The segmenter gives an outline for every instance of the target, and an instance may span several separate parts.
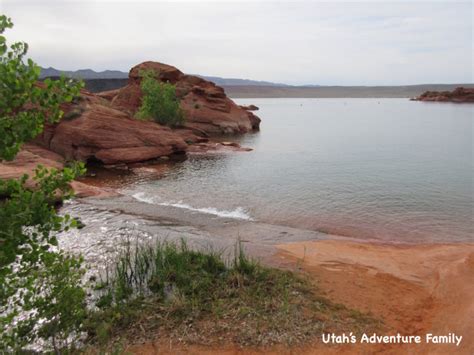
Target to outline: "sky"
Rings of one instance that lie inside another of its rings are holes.
[[[474,16],[473,1],[351,1],[347,2],[297,1],[136,1],[0,0],[0,12],[12,18],[16,27],[4,33],[10,42],[21,40],[29,44],[29,55],[41,66],[67,70],[90,68],[96,70],[113,69],[127,71],[133,66],[143,61],[152,60],[174,65],[186,73],[270,81],[298,85],[401,85],[431,83],[472,83],[474,70],[473,51],[473,28]]]

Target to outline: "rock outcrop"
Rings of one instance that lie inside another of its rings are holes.
[[[64,158],[58,154],[34,144],[25,144],[12,162],[0,161],[0,180],[13,179],[19,179],[26,173],[29,177],[25,185],[30,188],[35,188],[36,183],[32,178],[38,165],[48,168],[62,169],[65,164]],[[78,181],[74,181],[70,184],[78,197],[108,197],[117,194],[113,190],[106,188],[100,188]]]
[[[37,138],[35,142],[69,160],[96,161],[106,164],[130,163],[144,161],[174,154],[181,154],[186,151],[187,145],[183,139],[169,128],[161,126],[153,122],[148,122],[132,119],[128,114],[113,107],[104,99],[84,91],[79,101],[64,108],[65,114],[63,119],[58,124],[46,126],[42,134]]]
[[[474,88],[467,88],[459,87],[452,91],[453,92],[447,91],[440,92],[436,91],[427,91],[421,95],[412,99],[412,100],[417,101],[449,102],[464,103],[468,102],[474,103]]]
[[[59,169],[63,168],[65,162],[62,156],[33,144],[25,144],[17,155],[13,161],[0,161],[0,180],[13,179],[20,178],[22,175],[27,174],[32,177],[38,165],[41,165],[48,168],[54,168]]]
[[[208,141],[211,134],[234,133],[244,133],[259,129],[260,119],[247,109],[237,105],[225,95],[224,90],[213,83],[195,76],[186,75],[174,67],[156,62],[145,62],[135,67],[130,71],[128,85],[120,89],[93,94],[85,90],[71,103],[63,105],[64,116],[59,123],[45,125],[43,132],[32,142],[25,145],[14,160],[10,162],[0,162],[0,179],[18,178],[26,173],[32,176],[38,164],[51,168],[61,169],[68,160],[99,163],[111,166],[122,166],[134,163],[147,162],[156,159],[185,154],[188,150],[194,153],[240,151],[250,151],[234,143],[222,143]],[[173,129],[163,126],[151,121],[142,121],[133,118],[141,103],[140,74],[141,69],[154,70],[157,80],[176,84],[176,91],[186,118],[186,126]],[[114,192],[78,181],[70,184],[79,196],[108,196]],[[29,179],[27,183],[34,187],[35,182]]]
[[[145,70],[155,71],[157,80],[174,84],[176,88],[176,92],[186,117],[186,127],[197,132],[203,132],[210,134],[244,133],[259,129],[260,119],[248,110],[237,105],[225,95],[224,89],[207,80],[191,75],[186,75],[176,68],[172,66],[156,62],[145,62],[136,66],[130,70],[128,85],[114,93],[110,92],[98,94],[110,100],[112,105],[133,116],[140,106],[141,96],[140,82],[141,80],[140,71]]]
[[[82,89],[80,97],[71,103],[63,105],[64,116],[58,124],[46,124],[43,133],[32,142],[37,148],[30,144],[11,165],[3,167],[7,175],[22,170],[22,166],[29,171],[37,162],[41,163],[45,154],[49,151],[54,157],[47,166],[62,166],[64,160],[75,160],[100,163],[107,165],[120,165],[147,161],[159,158],[185,154],[190,144],[199,144],[199,150],[204,151],[206,146],[214,151],[218,145],[209,141],[209,137],[213,134],[250,132],[259,128],[260,119],[251,112],[237,105],[225,95],[224,90],[213,83],[195,76],[186,75],[174,67],[165,64],[153,62],[146,62],[132,68],[129,74],[128,85],[120,89],[94,94]],[[153,70],[156,74],[156,79],[176,85],[176,92],[186,118],[186,126],[173,129],[163,126],[151,121],[142,121],[133,118],[141,103],[140,74],[141,70]],[[40,155],[34,154],[35,149],[41,151]]]

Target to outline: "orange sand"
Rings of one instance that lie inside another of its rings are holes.
[[[320,287],[331,300],[342,303],[349,307],[370,312],[375,316],[382,319],[388,329],[386,333],[397,334],[420,335],[424,338],[426,333],[445,335],[452,333],[464,336],[460,346],[424,344],[408,345],[372,345],[361,347],[360,353],[383,351],[383,353],[474,354],[474,244],[414,245],[397,246],[329,240],[325,241],[296,243],[277,246],[280,250],[278,257],[285,262],[298,262],[304,270],[319,281]],[[350,347],[352,351],[357,350],[360,345],[355,348]]]

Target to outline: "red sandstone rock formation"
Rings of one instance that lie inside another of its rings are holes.
[[[210,82],[197,77],[184,74],[174,67],[159,63],[145,62],[133,68],[130,72],[128,85],[121,89],[94,94],[84,90],[75,102],[63,105],[62,109],[65,113],[61,121],[55,125],[47,124],[41,135],[24,146],[13,162],[0,162],[0,179],[18,178],[27,172],[31,177],[37,165],[41,164],[47,167],[62,168],[67,160],[98,161],[107,165],[117,165],[141,162],[177,154],[184,154],[188,149],[188,144],[194,144],[190,150],[194,152],[247,151],[251,150],[234,144],[209,142],[208,136],[215,133],[245,133],[259,128],[260,119],[248,110],[237,105],[226,96],[223,89]],[[157,74],[157,80],[174,83],[186,118],[186,126],[171,130],[154,122],[136,120],[132,117],[140,106],[141,94],[139,73],[141,69],[153,69]],[[107,196],[113,192],[76,181],[70,184],[79,196]],[[27,182],[33,187],[35,183],[31,180]]]
[[[32,178],[35,174],[35,170],[39,164],[47,168],[63,169],[65,162],[62,156],[51,151],[33,144],[25,144],[14,160],[10,162],[4,161],[0,161],[0,179],[20,179],[24,174],[28,174],[29,178],[25,185],[31,188],[35,188],[36,183]],[[110,189],[97,187],[86,184],[79,181],[74,181],[70,184],[78,197],[88,197],[92,196],[97,197],[105,197],[114,195],[116,193]]]
[[[65,108],[65,115],[59,124],[46,126],[42,134],[36,139],[37,143],[67,159],[84,161],[91,160],[96,160],[106,164],[132,163],[185,152],[188,146],[181,137],[173,132],[170,128],[161,126],[153,122],[147,122],[132,119],[128,114],[112,107],[108,101],[83,90],[80,101]]]
[[[20,153],[15,161],[6,165],[0,165],[0,179],[25,171],[30,171],[38,163],[48,166],[61,167],[65,160],[98,161],[108,165],[135,163],[187,152],[188,144],[199,144],[199,151],[214,150],[224,145],[208,142],[208,135],[226,133],[245,133],[259,128],[260,119],[252,113],[236,104],[225,95],[224,90],[213,83],[194,76],[186,75],[174,67],[156,62],[145,62],[131,69],[127,86],[121,89],[94,94],[85,90],[81,91],[81,97],[74,102],[63,106],[64,116],[59,123],[45,126],[44,132],[33,141],[38,146],[30,145]],[[178,97],[186,117],[186,125],[177,129],[171,129],[152,122],[136,120],[133,116],[140,105],[141,96],[140,83],[141,78],[139,74],[142,69],[155,71],[158,80],[175,84]],[[44,157],[49,153],[52,158],[45,162]],[[246,150],[244,147],[236,150]]]
[[[452,102],[461,103],[470,102],[474,102],[474,88],[469,88],[458,87],[453,92],[446,91],[442,92],[434,91],[427,91],[421,95],[412,100],[419,101],[424,101],[447,102]]]
[[[145,62],[132,68],[129,74],[129,82],[127,86],[119,90],[111,100],[112,105],[133,115],[139,109],[141,96],[140,83],[140,70],[153,70],[158,80],[176,85],[176,92],[186,117],[186,126],[196,132],[203,131],[208,134],[237,133],[244,133],[259,129],[260,119],[248,110],[237,105],[225,95],[224,89],[211,82],[192,75],[187,75],[172,66],[156,62]],[[114,94],[107,92],[98,95],[109,98]]]

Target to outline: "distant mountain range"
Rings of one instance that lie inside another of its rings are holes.
[[[128,78],[128,73],[123,72],[116,70],[107,70],[99,72],[89,69],[83,69],[75,71],[65,71],[56,69],[51,67],[47,68],[41,68],[40,78],[53,77],[58,77],[62,75],[73,78],[84,79],[124,79]]]
[[[434,84],[391,86],[322,86],[316,85],[294,86],[285,84],[253,80],[196,75],[202,78],[209,80],[224,88],[227,95],[233,98],[275,98],[282,97],[305,98],[373,98],[394,97],[405,98],[418,96],[427,91],[451,91],[460,86],[468,88],[474,88],[474,84],[470,83],[456,84]],[[115,70],[108,70],[99,72],[89,69],[85,69],[74,71],[63,71],[51,68],[41,68],[41,78],[52,77],[57,77],[63,74],[69,77],[83,79],[85,83],[85,88],[92,92],[98,92],[117,89],[128,84],[128,73]]]
[[[63,71],[50,67],[48,68],[41,68],[40,78],[53,77],[57,77],[64,75],[68,77],[86,80],[95,79],[128,79],[128,73],[116,70],[108,70],[97,72],[90,69],[83,69],[75,71]],[[202,78],[213,82],[220,86],[255,86],[278,87],[290,87],[291,85],[270,82],[245,79],[229,78],[225,78],[212,76],[196,75]]]

